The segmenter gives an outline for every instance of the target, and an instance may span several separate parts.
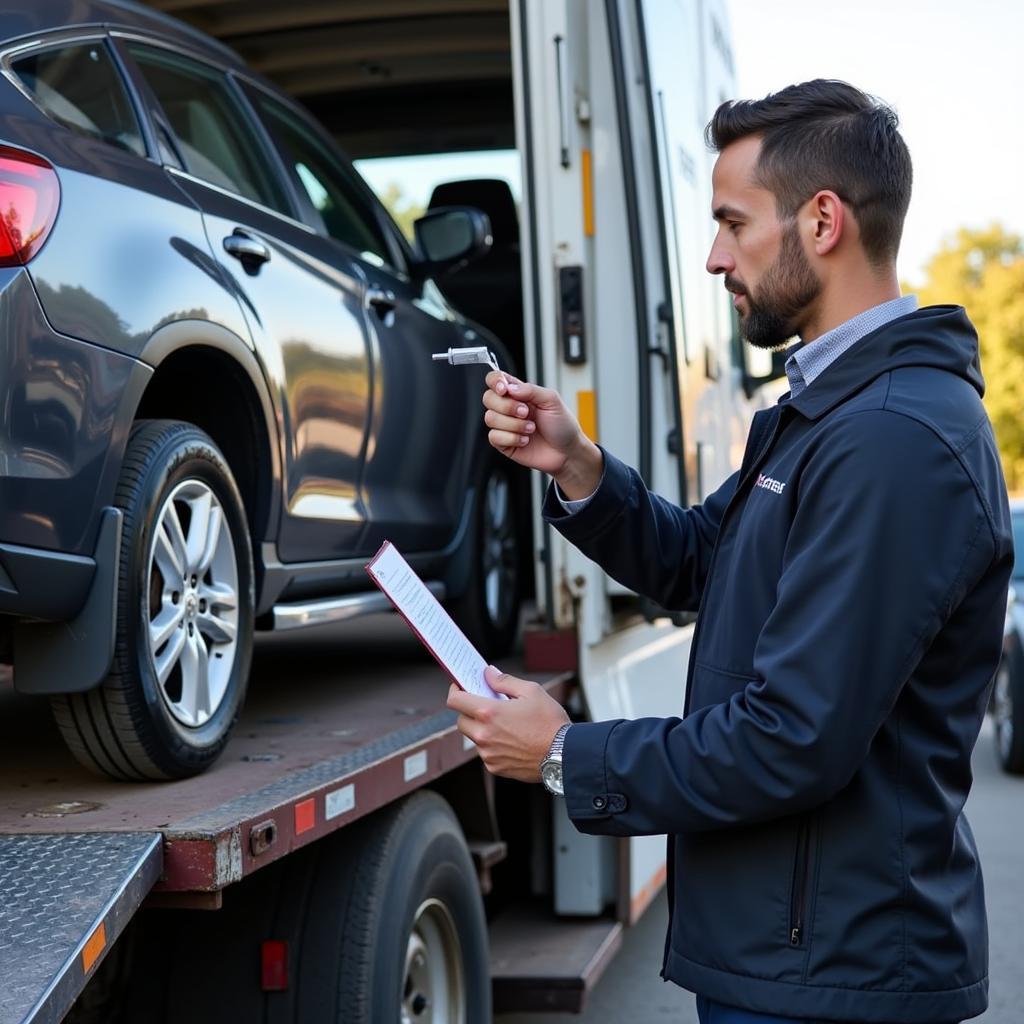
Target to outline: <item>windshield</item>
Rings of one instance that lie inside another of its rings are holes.
[[[1015,554],[1015,563],[1013,571],[1013,580],[1024,581],[1024,510],[1014,510],[1012,514],[1013,534]]]

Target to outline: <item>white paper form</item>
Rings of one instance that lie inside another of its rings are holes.
[[[495,699],[508,699],[506,695],[495,692],[483,677],[487,663],[390,541],[385,542],[366,568],[369,575],[391,601],[423,643],[460,688],[470,693]]]

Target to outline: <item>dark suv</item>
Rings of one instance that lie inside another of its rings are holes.
[[[513,481],[486,446],[479,405],[482,371],[432,364],[431,353],[483,344],[508,361],[492,335],[462,318],[445,299],[437,280],[489,246],[487,216],[468,207],[435,210],[419,221],[413,248],[322,129],[285,96],[247,69],[232,51],[174,20],[122,0],[23,0],[0,11],[0,639],[19,691],[50,695],[59,729],[82,763],[117,778],[170,778],[199,772],[220,754],[243,699],[255,629],[306,625],[380,608],[380,595],[368,593],[363,563],[389,538],[448,603],[470,637],[491,657],[509,645],[516,626],[519,598]]]

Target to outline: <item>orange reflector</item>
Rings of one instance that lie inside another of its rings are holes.
[[[82,951],[83,974],[88,974],[106,947],[105,923],[101,922],[89,937]]]
[[[590,150],[584,148],[581,152],[581,161],[584,231],[586,237],[594,237],[594,212],[592,158]]]
[[[315,805],[315,798],[310,798],[295,805],[295,832],[297,836],[313,828],[316,822]]]
[[[577,396],[577,417],[581,427],[586,436],[596,443],[598,439],[596,411],[596,393],[592,391],[578,391]]]
[[[261,987],[264,992],[282,992],[288,990],[288,946],[286,942],[278,940],[267,940],[262,943],[261,950]]]

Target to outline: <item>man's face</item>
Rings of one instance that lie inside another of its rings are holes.
[[[755,183],[754,175],[761,144],[759,137],[747,137],[724,148],[714,167],[712,209],[719,228],[706,265],[711,274],[723,274],[725,287],[733,294],[733,304],[739,315],[743,335],[753,346],[776,349],[800,331],[823,287],[806,255],[795,219],[780,222],[773,193]]]

